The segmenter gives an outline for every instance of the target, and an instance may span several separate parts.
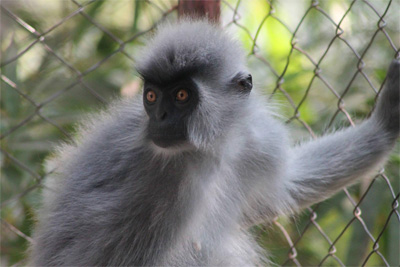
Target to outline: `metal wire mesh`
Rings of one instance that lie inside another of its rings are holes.
[[[119,1],[114,3],[121,14],[131,7],[133,15],[130,29],[121,29],[109,16],[118,17],[120,13],[108,14],[106,9],[96,13],[103,1],[58,1],[63,11],[59,16],[41,17],[40,9],[48,8],[43,1],[29,1],[5,1],[1,2],[2,56],[0,65],[2,94],[1,123],[2,204],[2,266],[20,260],[26,244],[32,241],[29,234],[34,213],[28,203],[37,206],[39,192],[44,189],[41,181],[53,170],[45,170],[42,164],[52,147],[51,142],[72,139],[70,126],[82,112],[105,105],[116,93],[129,94],[141,86],[134,82],[128,82],[137,49],[150,32],[165,19],[175,19],[177,6],[175,1]],[[282,111],[288,117],[287,122],[293,129],[299,140],[307,135],[313,138],[340,123],[354,125],[353,118],[359,118],[371,111],[373,100],[383,86],[386,68],[392,58],[399,57],[399,23],[399,1],[249,1],[233,0],[222,2],[222,26],[239,36],[248,52],[249,63],[259,87],[271,93],[271,98],[285,106]],[[349,265],[353,264],[390,266],[399,264],[398,254],[400,217],[398,200],[400,196],[398,167],[400,160],[395,154],[389,166],[391,178],[382,170],[380,174],[326,202],[316,205],[294,219],[277,218],[272,227],[261,226],[254,230],[265,247],[278,252],[274,262],[284,265]],[[86,52],[74,49],[74,38],[65,35],[69,30],[91,45],[90,38],[99,38],[96,57],[90,58],[90,47]],[[31,66],[29,61],[40,55],[42,61],[40,66]],[[30,20],[29,12],[37,13],[39,20]],[[78,111],[65,113],[73,105],[80,106]],[[311,256],[314,246],[319,246],[317,255]],[[341,207],[335,215],[330,214],[335,206]],[[116,70],[109,67],[120,63],[124,64]],[[140,18],[138,10],[146,13]],[[26,69],[19,74],[17,68]],[[397,255],[393,255],[393,245]]]

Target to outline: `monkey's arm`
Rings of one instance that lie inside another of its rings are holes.
[[[385,87],[379,97],[376,109],[370,118],[360,125],[353,128],[349,128],[293,148],[290,161],[289,172],[286,188],[295,201],[297,207],[303,207],[322,200],[326,198],[357,179],[370,174],[383,164],[387,156],[394,145],[399,133],[400,101],[400,92],[399,79],[400,63],[397,59],[390,65]]]

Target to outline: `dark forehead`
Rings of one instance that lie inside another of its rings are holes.
[[[167,91],[176,90],[177,88],[196,89],[197,89],[197,84],[190,78],[191,77],[186,75],[181,77],[177,77],[173,80],[165,80],[161,82],[159,81],[148,80],[144,80],[144,87],[147,88],[151,88],[149,89],[155,88],[162,91]]]
[[[197,75],[207,74],[212,75],[221,63],[217,51],[210,51],[204,52],[204,49],[201,43],[193,44],[185,44],[179,43],[177,44],[171,44],[167,47],[156,47],[153,51],[152,58],[144,62],[137,66],[137,70],[144,80],[159,84],[169,83],[181,79],[183,79]]]
[[[205,64],[200,63],[202,62],[194,62],[191,64],[180,64],[176,62],[175,53],[170,51],[166,51],[164,55],[159,55],[152,60],[144,64],[137,68],[138,72],[146,82],[162,86],[163,85],[170,85],[174,83],[187,80],[197,75],[201,75],[205,69],[209,69],[212,67]]]

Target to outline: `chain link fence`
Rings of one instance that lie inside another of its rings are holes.
[[[47,189],[41,183],[52,170],[45,170],[43,163],[58,142],[72,139],[74,134],[73,126],[83,114],[101,109],[114,98],[120,95],[135,95],[142,85],[133,70],[137,53],[156,26],[166,20],[175,20],[177,16],[177,1],[133,1],[129,0],[111,1],[64,0],[56,1],[34,0],[1,1],[1,136],[1,265],[24,265],[24,251],[31,241],[30,234],[35,218],[35,210],[40,204],[40,192]],[[279,1],[257,0],[251,1],[227,0],[221,2],[221,24],[242,42],[248,54],[248,61],[257,87],[269,94],[292,129],[294,140],[313,138],[337,127],[352,126],[371,112],[376,97],[381,89],[391,59],[399,57],[400,35],[400,2],[396,0],[378,1]],[[251,229],[261,245],[271,252],[273,261],[280,265],[313,266],[317,265],[350,266],[399,266],[400,227],[399,198],[400,194],[399,175],[400,158],[398,145],[387,166],[378,175],[350,188],[294,217],[276,219],[272,225],[261,225]]]

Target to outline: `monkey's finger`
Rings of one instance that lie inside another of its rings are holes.
[[[395,59],[397,60],[393,60],[389,68],[386,80],[385,88],[384,88],[378,98],[377,113],[378,120],[391,132],[397,134],[400,132],[400,74],[400,59]]]

